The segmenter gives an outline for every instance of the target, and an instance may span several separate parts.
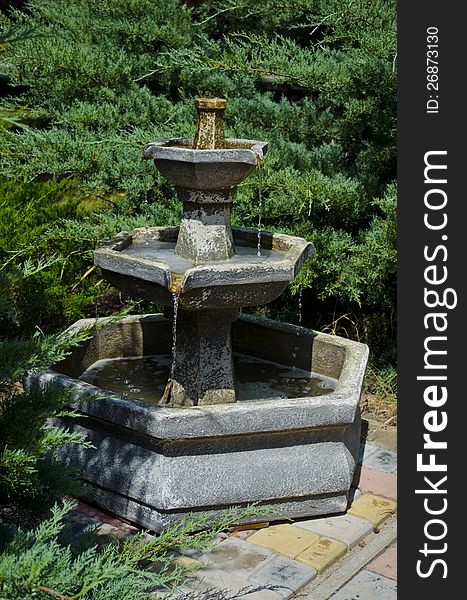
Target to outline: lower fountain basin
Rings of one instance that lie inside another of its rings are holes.
[[[271,507],[270,520],[336,513],[346,509],[358,454],[360,430],[359,400],[369,350],[362,344],[299,327],[243,315],[232,326],[233,351],[268,361],[316,373],[334,382],[335,388],[324,395],[295,398],[258,398],[230,404],[179,408],[161,407],[131,399],[79,380],[83,372],[99,360],[123,357],[147,356],[170,353],[172,323],[161,315],[129,316],[102,328],[50,372],[29,374],[25,387],[46,385],[55,382],[72,390],[83,418],[59,420],[72,430],[84,432],[97,449],[86,449],[70,445],[61,450],[61,460],[80,468],[87,486],[83,488],[83,496],[124,518],[156,532],[189,512],[225,509],[230,506],[258,502]],[[95,324],[95,320],[83,320],[74,324],[73,329],[85,329]]]

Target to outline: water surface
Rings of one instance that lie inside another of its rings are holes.
[[[194,262],[188,259],[183,258],[175,254],[175,242],[169,242],[145,238],[144,236],[135,236],[131,245],[121,251],[122,254],[160,261],[167,265],[172,273],[182,274],[192,267],[196,266]],[[236,255],[226,260],[207,263],[211,266],[235,265],[244,266],[248,264],[260,265],[265,263],[272,264],[285,259],[287,251],[277,250],[270,250],[262,248],[259,257],[257,247],[239,246],[235,246]]]
[[[235,353],[234,357],[235,373],[237,384],[238,401],[265,399],[298,398],[328,394],[336,388],[337,380],[300,369],[267,361],[243,354]],[[139,357],[130,357],[100,360],[93,364],[81,375],[80,379],[101,388],[108,389],[121,395],[153,405],[157,404],[161,399],[170,374],[172,359],[170,354]]]

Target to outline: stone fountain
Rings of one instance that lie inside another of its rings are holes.
[[[156,531],[188,512],[224,509],[232,505],[259,502],[271,506],[271,519],[342,512],[346,509],[359,446],[360,419],[358,405],[368,352],[366,345],[295,326],[239,314],[243,307],[266,304],[279,296],[313,252],[313,246],[301,238],[231,227],[230,216],[237,186],[262,163],[268,143],[254,140],[224,139],[223,118],[225,99],[197,99],[198,122],[194,139],[163,139],[147,145],[143,153],[175,187],[184,207],[180,227],[150,227],[122,233],[95,251],[94,261],[110,284],[132,296],[159,302],[167,308],[165,314],[130,316],[102,328],[50,372],[30,374],[26,385],[45,385],[53,381],[72,389],[83,418],[62,421],[68,428],[85,432],[97,448],[64,447],[61,459],[80,468],[88,485],[82,493],[122,517]],[[71,328],[75,331],[92,327],[96,320],[81,320]],[[141,392],[148,379],[151,394]]]

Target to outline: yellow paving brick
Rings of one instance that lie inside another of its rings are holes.
[[[392,514],[396,512],[396,503],[381,497],[370,494],[363,494],[353,502],[348,512],[349,513],[364,518],[371,522],[375,527],[378,526],[382,523]]]
[[[205,566],[204,564],[197,560],[187,556],[181,555],[176,555],[172,563],[182,568],[191,569],[196,569]]]
[[[347,545],[342,542],[325,537],[320,537],[318,541],[313,544],[303,552],[296,557],[296,560],[314,568],[315,568],[318,574],[330,566],[345,554],[347,550]]]
[[[305,550],[319,539],[318,535],[288,524],[282,524],[260,530],[249,536],[248,541],[273,550],[277,552],[285,555],[293,559]]]

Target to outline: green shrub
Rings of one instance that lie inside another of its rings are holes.
[[[155,597],[154,590],[167,593],[167,597],[173,597],[170,593],[171,588],[180,584],[189,572],[187,568],[173,563],[173,550],[204,549],[210,545],[214,536],[228,528],[236,521],[256,515],[266,514],[266,510],[253,506],[242,509],[230,509],[221,517],[215,513],[188,516],[169,527],[160,535],[151,537],[142,532],[120,543],[112,542],[100,550],[96,544],[79,549],[70,547],[64,534],[63,518],[73,505],[67,501],[62,507],[54,507],[51,518],[40,524],[35,530],[26,533],[20,530],[13,536],[4,530],[3,544],[0,540],[0,599],[11,600],[44,599],[52,597],[88,600],[140,600]],[[151,566],[155,563],[157,568],[145,569],[143,565]]]
[[[3,519],[27,522],[36,521],[45,515],[53,503],[62,499],[65,494],[76,493],[78,489],[76,472],[63,466],[55,457],[55,449],[68,443],[77,443],[84,446],[91,447],[83,436],[48,424],[45,419],[62,414],[75,414],[65,408],[70,402],[70,395],[58,389],[54,388],[19,393],[15,390],[4,388],[0,404],[0,501]]]
[[[60,182],[30,183],[24,180],[12,180],[0,179],[0,282],[0,296],[4,302],[0,304],[0,335],[31,335],[38,327],[45,331],[54,331],[83,316],[101,290],[95,287],[97,280],[92,272],[81,280],[92,264],[92,242],[78,241],[62,236],[52,240],[48,238],[49,230],[64,220],[77,216],[80,202],[74,181],[64,180]],[[48,263],[48,270],[33,266]],[[25,260],[28,266],[23,270]]]
[[[227,97],[226,135],[270,140],[270,148],[263,173],[264,227],[306,237],[316,245],[316,256],[290,290],[303,289],[306,323],[313,325],[324,315],[353,313],[363,322],[379,313],[383,321],[394,321],[395,293],[395,225],[396,13],[394,0],[343,4],[338,0],[300,0],[286,6],[278,0],[236,2],[223,0],[196,3],[196,8],[175,0],[164,2],[107,0],[97,3],[87,0],[30,0],[24,13],[12,12],[11,21],[20,30],[33,30],[40,36],[11,43],[3,51],[14,84],[27,91],[5,101],[7,107],[29,106],[29,113],[22,118],[27,127],[3,129],[0,162],[6,175],[31,177],[70,174],[78,178],[83,189],[124,193],[124,199],[110,212],[97,214],[83,221],[69,218],[56,233],[56,239],[68,234],[80,238],[80,230],[96,238],[96,231],[110,235],[132,223],[153,225],[177,223],[180,208],[172,188],[157,175],[153,165],[141,159],[142,145],[159,137],[192,135],[195,121],[193,96],[218,95]],[[251,177],[240,187],[234,212],[234,223],[255,227],[258,219],[258,181]],[[272,317],[282,311],[284,298],[267,308]],[[394,346],[395,337],[386,338],[387,347]],[[364,338],[372,344],[380,344],[381,339]]]

